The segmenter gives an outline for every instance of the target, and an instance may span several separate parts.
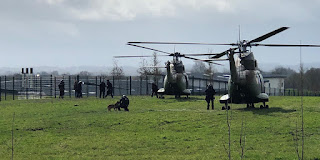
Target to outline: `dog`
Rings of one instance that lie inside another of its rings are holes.
[[[111,111],[112,107],[115,111],[116,109],[120,110],[120,102],[118,101],[114,104],[112,104],[108,106],[108,111]]]

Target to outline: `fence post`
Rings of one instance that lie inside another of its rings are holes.
[[[53,93],[53,81],[52,83],[53,79],[52,81],[52,75],[50,75],[50,95],[52,99]]]
[[[26,81],[25,86],[25,91],[26,99],[28,99],[28,88],[29,90],[28,86],[29,88],[29,83],[28,76],[25,76]]]
[[[130,95],[132,95],[132,77],[130,75],[130,89],[129,87],[130,91]]]
[[[13,87],[13,100],[15,100],[15,95],[14,86],[15,78],[13,76],[13,83],[12,81],[13,85],[12,84]]]
[[[149,92],[148,87],[148,76],[146,76],[146,95],[150,94],[149,93],[148,90]]]
[[[140,91],[140,95],[142,95],[142,76],[140,76],[140,85],[139,89]]]
[[[87,86],[87,97],[89,97],[89,84]],[[88,75],[87,78],[87,83],[89,83],[89,77]]]
[[[56,98],[56,77],[54,77],[54,98]]]
[[[129,79],[130,78],[126,77],[126,87],[127,93],[126,93],[128,96],[129,92],[129,84],[128,83]]]
[[[113,89],[112,90],[114,96],[114,94],[115,82],[114,75],[113,78]]]
[[[7,89],[6,84],[7,80],[6,75],[4,80],[5,82],[4,91],[5,89],[5,100],[7,100]]]
[[[42,99],[42,77],[40,75],[40,99]]]
[[[69,83],[69,98],[71,98],[71,90],[72,92],[71,87],[71,76],[69,74],[69,81],[68,79]]]
[[[96,90],[96,98],[98,96],[98,92],[97,94],[98,90],[98,85],[97,87],[98,83],[98,80],[96,75],[95,79],[96,77],[96,86],[95,84],[96,88],[95,86]]]

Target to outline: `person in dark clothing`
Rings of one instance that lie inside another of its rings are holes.
[[[105,97],[105,89],[106,85],[104,81],[102,81],[99,86],[100,92],[100,97],[101,99],[101,94],[104,99]]]
[[[151,97],[153,97],[154,93],[158,99],[158,92],[157,94],[158,88],[158,86],[154,83],[152,83],[152,92]]]
[[[110,81],[108,79],[107,82],[107,92],[106,97],[110,94],[113,99],[113,87]]]
[[[82,98],[82,83],[84,82],[80,81],[79,81],[77,86],[78,94],[78,98]]]
[[[120,100],[120,106],[122,109],[123,107],[125,111],[129,111],[128,107],[129,105],[129,99],[125,96],[127,95],[123,95],[121,99]]]
[[[206,95],[205,101],[206,99],[207,105],[207,110],[209,110],[210,102],[211,100],[212,106],[212,111],[214,108],[214,99],[215,99],[214,95],[216,94],[215,90],[214,90],[212,85],[210,83],[205,91]]]
[[[65,87],[65,84],[63,80],[62,79],[58,86],[59,88],[60,93],[59,98],[62,98],[63,99]]]
[[[78,98],[78,82],[77,79],[74,83],[75,97]]]

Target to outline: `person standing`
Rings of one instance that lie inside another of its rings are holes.
[[[213,104],[211,104],[212,106],[212,111],[214,108],[214,99],[215,99],[214,95],[216,94],[215,90],[214,90],[212,85],[210,83],[205,91],[206,95],[205,101],[206,99],[207,105],[207,110],[209,110],[210,102]]]
[[[78,98],[78,81],[76,79],[74,83],[75,97]]]
[[[84,82],[80,81],[79,81],[77,86],[78,94],[78,98],[82,98],[82,83]]]
[[[63,100],[64,96],[65,84],[63,80],[62,79],[58,86],[59,88],[60,93],[59,98],[62,98]]]
[[[100,97],[101,99],[101,94],[104,99],[105,97],[105,89],[106,85],[104,81],[102,81],[99,86],[100,92]]]
[[[113,99],[113,87],[110,81],[108,79],[107,82],[107,92],[106,97],[110,94]]]
[[[157,95],[158,87],[155,83],[152,83],[152,92],[151,97],[153,97],[153,95],[156,95],[157,99],[158,97],[158,93]]]

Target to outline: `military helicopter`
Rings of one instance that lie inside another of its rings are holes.
[[[240,40],[236,43],[225,44],[207,43],[188,43],[166,42],[133,42],[135,43],[158,44],[169,44],[202,45],[227,45],[236,46],[225,51],[217,54],[208,59],[202,61],[212,61],[226,55],[229,62],[231,75],[229,76],[228,85],[228,94],[224,95],[220,98],[220,103],[224,104],[223,109],[230,109],[227,103],[243,104],[247,104],[248,108],[254,107],[254,103],[258,103],[262,102],[264,104],[259,106],[262,108],[269,108],[269,106],[265,103],[269,101],[269,96],[265,93],[263,77],[258,69],[257,62],[251,50],[252,45],[253,46],[284,47],[320,47],[320,45],[305,45],[275,44],[264,44],[256,43],[262,41],[275,35],[289,28],[290,27],[282,27],[259,37],[250,41],[242,40],[241,42]],[[236,63],[234,56],[235,54],[239,54],[238,60]],[[246,48],[250,47],[250,51]]]
[[[161,56],[172,56],[173,60],[172,61],[168,61],[165,63],[166,73],[163,84],[164,84],[164,87],[159,89],[157,92],[160,95],[159,98],[164,98],[163,94],[164,95],[175,95],[175,98],[180,98],[181,95],[186,95],[187,99],[191,93],[191,89],[188,89],[189,83],[189,81],[187,73],[185,72],[185,68],[182,61],[181,62],[181,58],[191,59],[192,60],[200,61],[202,60],[195,58],[189,56],[211,55],[216,55],[214,54],[182,54],[178,52],[171,53],[151,48],[134,44],[128,41],[128,45],[132,46],[146,49],[166,54]],[[113,56],[116,58],[123,58],[142,57],[152,57],[150,56]],[[215,63],[211,61],[207,63],[213,63],[219,65],[221,64]]]

